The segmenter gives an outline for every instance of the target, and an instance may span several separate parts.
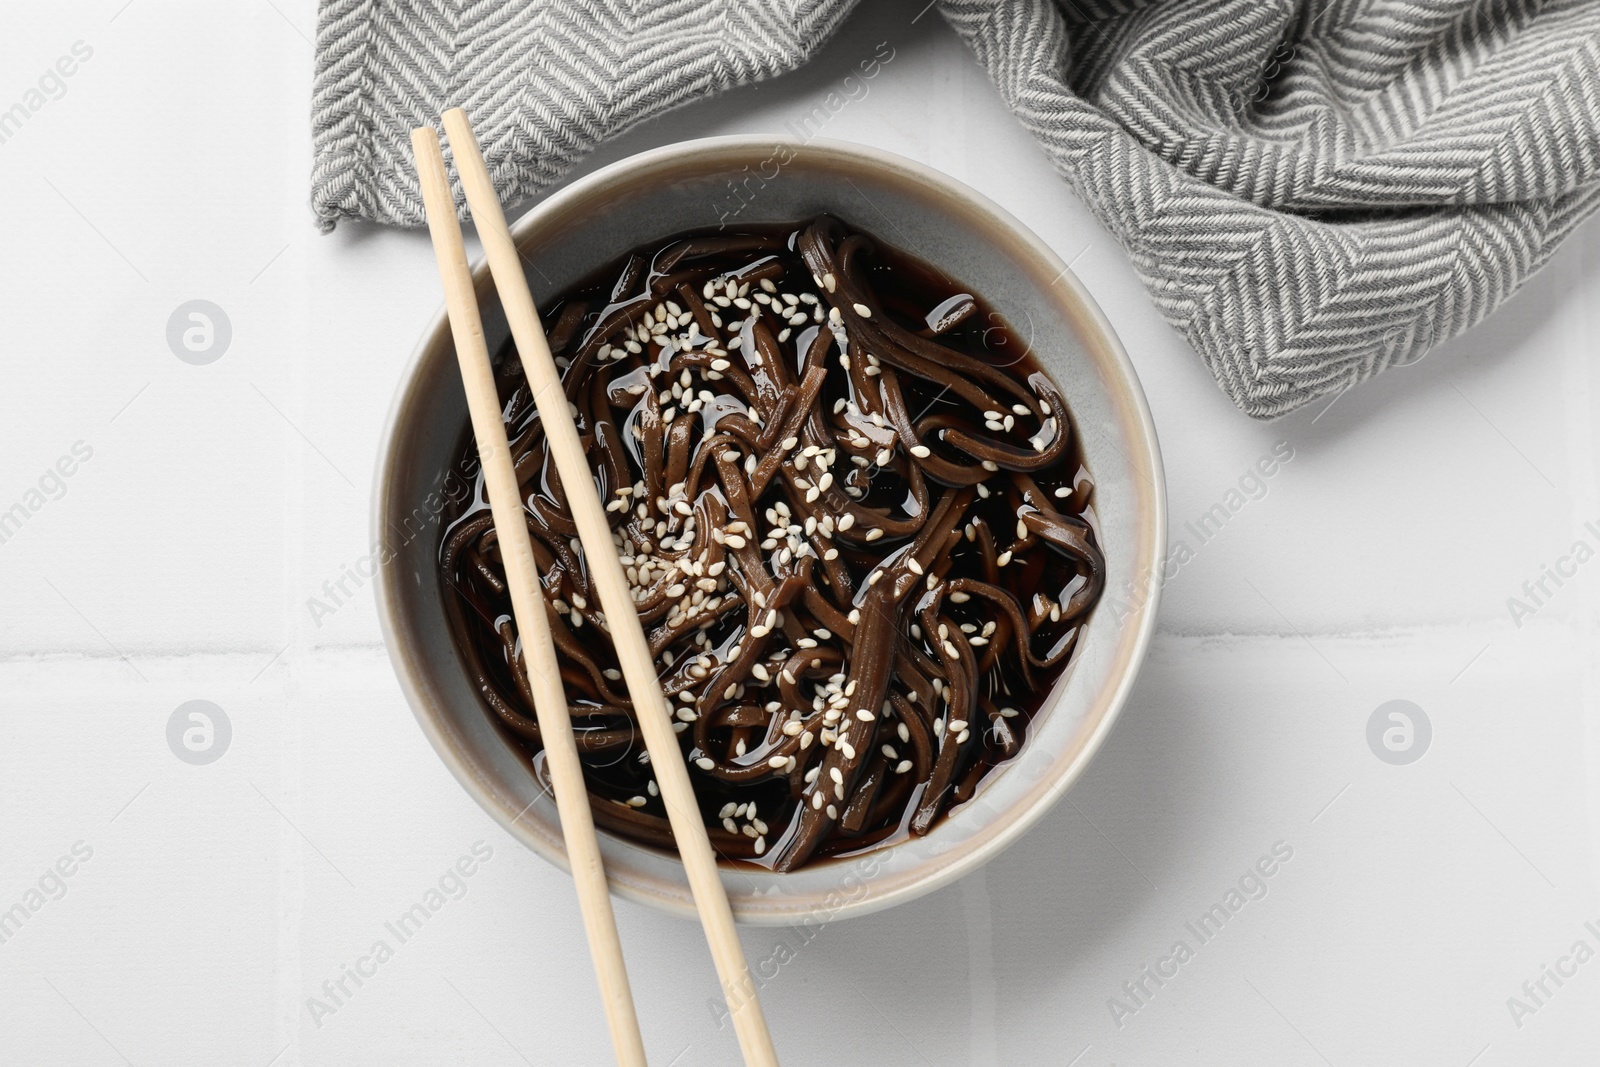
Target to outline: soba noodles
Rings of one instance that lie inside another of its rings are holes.
[[[1023,746],[1033,717],[1069,661],[1105,578],[1092,507],[1093,489],[1061,394],[1018,337],[989,307],[927,266],[824,216],[805,224],[683,236],[640,251],[552,304],[545,324],[659,671],[713,843],[725,858],[783,870],[926,833]],[[672,837],[537,414],[514,352],[503,352],[496,374],[596,818],[608,831],[667,848]],[[488,709],[538,766],[539,732],[481,481],[446,527],[440,556],[458,646]],[[462,457],[476,457],[467,432]]]

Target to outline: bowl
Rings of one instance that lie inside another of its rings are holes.
[[[829,212],[937,266],[988,300],[1032,349],[1067,397],[1096,489],[1095,505],[1107,566],[1106,591],[1081,636],[1075,660],[1050,692],[1019,756],[924,836],[848,859],[825,860],[786,874],[724,866],[722,876],[738,921],[769,925],[816,923],[874,911],[921,896],[977,868],[1023,835],[1085,770],[1123,706],[1153,632],[1166,534],[1163,476],[1156,436],[1136,373],[1103,314],[1060,258],[1019,221],[971,189],[918,163],[864,146],[833,141],[722,137],[675,144],[636,155],[574,182],[533,208],[512,227],[540,303],[634,246],[690,229],[795,220]],[[567,867],[555,806],[518,750],[500,733],[469,682],[447,625],[437,551],[445,499],[462,488],[461,474],[451,470],[468,417],[448,325],[442,310],[421,341],[402,377],[379,451],[373,518],[374,541],[380,545],[376,600],[388,651],[406,698],[429,741],[465,789],[513,836],[558,866]],[[602,832],[601,851],[614,893],[683,917],[696,913],[683,869],[676,857]],[[479,263],[474,274],[492,352],[508,333],[488,270]]]

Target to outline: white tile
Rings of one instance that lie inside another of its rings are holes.
[[[94,53],[0,153],[9,255],[0,267],[13,355],[0,403],[0,510],[38,490],[40,505],[0,548],[0,910],[38,890],[44,902],[0,948],[1,1041],[18,1063],[603,1063],[609,1054],[569,879],[510,841],[460,790],[414,725],[381,648],[370,586],[344,577],[368,550],[375,446],[404,362],[441,303],[426,238],[353,224],[321,237],[307,211],[311,3],[104,2],[10,12],[0,60],[19,86],[82,40]],[[747,954],[775,964],[762,992],[785,1063],[1571,1063],[1600,1038],[1591,1008],[1600,962],[1588,963],[1517,1025],[1507,1004],[1582,938],[1600,950],[1600,784],[1594,641],[1600,630],[1600,562],[1557,584],[1544,575],[1581,538],[1600,543],[1600,406],[1593,352],[1600,321],[1600,225],[1587,224],[1500,313],[1416,366],[1269,425],[1240,417],[1180,336],[1161,321],[1119,249],[1006,110],[965,48],[920,1],[870,6],[797,74],[667,114],[594,153],[578,174],[660,143],[731,132],[784,133],[834,91],[849,98],[818,132],[903,153],[965,180],[1036,229],[1078,272],[1116,327],[1145,385],[1165,449],[1173,532],[1194,554],[1165,588],[1162,629],[1123,721],[1083,781],[1020,844],[980,873],[916,903],[818,931],[745,930]],[[738,1064],[737,1043],[712,1008],[713,975],[696,926],[620,902],[617,910],[653,1063]],[[1396,698],[1424,708],[1434,731],[1427,755],[1407,767],[1380,762],[1365,740],[1369,716]],[[234,334],[227,353],[206,367],[181,362],[167,346],[167,318],[197,297],[222,306]],[[167,745],[168,718],[191,699],[221,706],[233,732],[224,756],[204,767],[182,762]],[[478,843],[494,854],[404,943],[386,928]],[[1276,846],[1294,853],[1204,944],[1187,929]],[[1136,999],[1126,989],[1184,938],[1194,957]],[[1236,488],[1245,500],[1203,538],[1188,528]],[[386,938],[393,952],[360,986],[344,975]],[[93,854],[58,885],[46,872],[80,842]],[[871,81],[846,82],[882,42],[894,51]],[[317,619],[306,604],[344,578],[339,610]],[[1245,476],[1277,447],[1294,454],[1258,486]],[[46,473],[77,444],[90,455],[58,482]]]

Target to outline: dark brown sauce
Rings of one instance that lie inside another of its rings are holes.
[[[1041,703],[1072,658],[1078,634],[1099,595],[1105,573],[1092,510],[1093,487],[1062,397],[1019,336],[985,303],[934,268],[825,217],[810,223],[671,237],[608,265],[552,303],[544,321],[651,644],[711,839],[724,860],[784,870],[924,834],[1018,752]],[[596,819],[609,832],[670,849],[670,831],[527,386],[509,345],[498,356],[497,379]],[[480,474],[474,492],[448,515],[440,561],[455,642],[492,717],[544,776],[537,729]],[[476,471],[476,445],[464,429],[461,468]]]

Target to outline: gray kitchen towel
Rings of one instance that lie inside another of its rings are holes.
[[[971,47],[1014,112],[1126,251],[1162,314],[1193,344],[1231,399],[1250,416],[1271,418],[1421,356],[1435,343],[1463,332],[1501,304],[1600,201],[1600,1],[1571,0],[936,0],[937,9]],[[547,188],[597,143],[665,110],[733,86],[772,78],[803,63],[840,25],[858,0],[321,0],[315,73],[313,208],[324,229],[345,217],[416,226],[424,219],[410,160],[408,130],[459,104],[472,112],[502,195],[518,201]]]

